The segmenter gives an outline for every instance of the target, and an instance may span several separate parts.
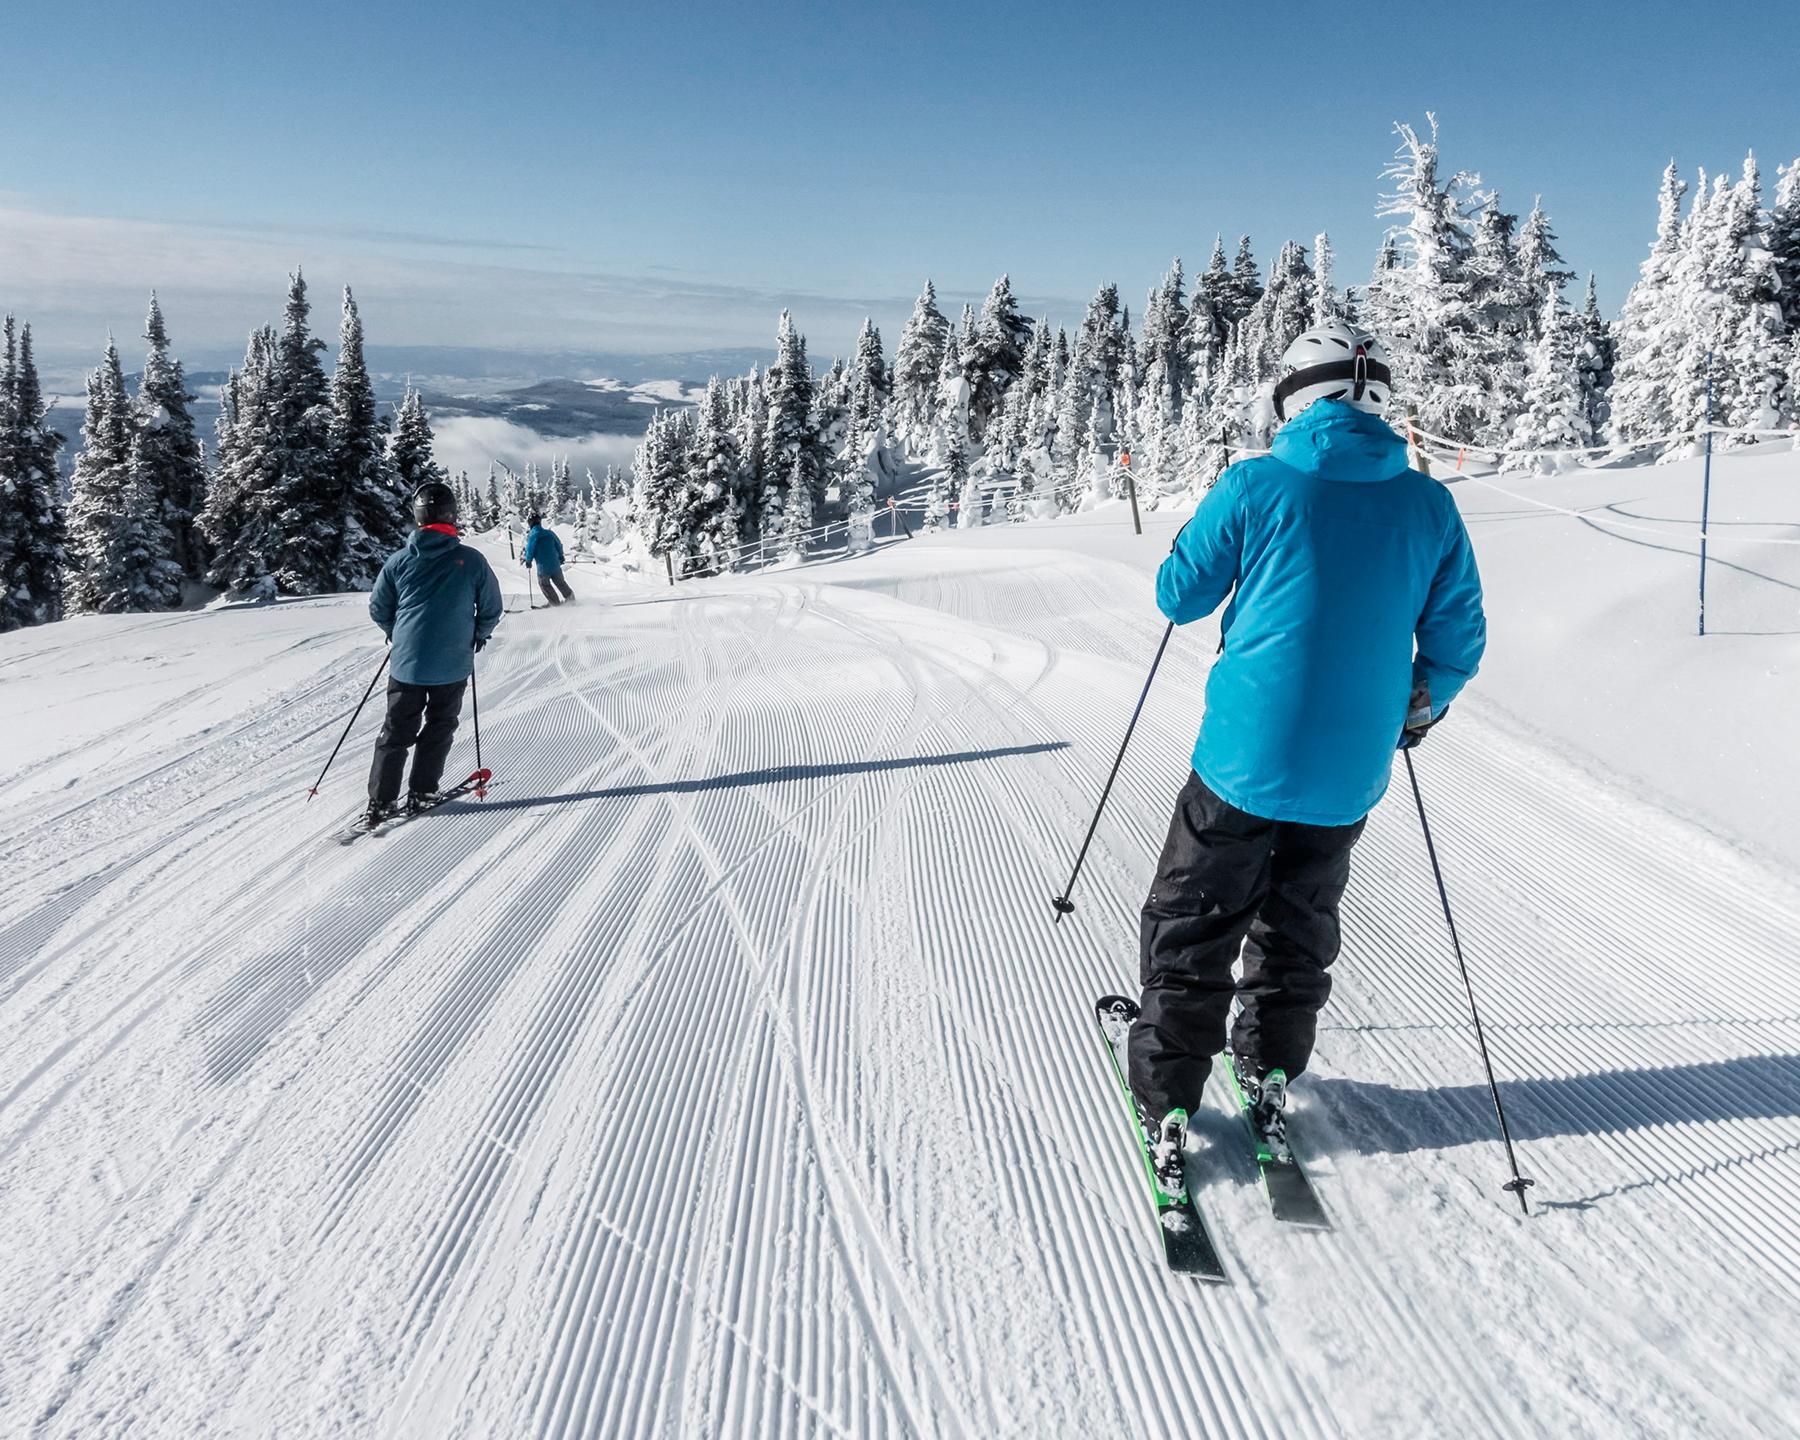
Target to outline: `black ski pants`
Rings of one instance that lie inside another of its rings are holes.
[[[1192,774],[1180,795],[1141,921],[1141,1013],[1132,1028],[1128,1052],[1132,1090],[1153,1120],[1176,1108],[1197,1110],[1213,1056],[1223,1049],[1233,997],[1241,1004],[1230,1038],[1233,1050],[1255,1076],[1281,1067],[1291,1078],[1306,1069],[1315,1040],[1317,1017],[1330,992],[1328,968],[1340,950],[1339,907],[1349,877],[1349,855],[1366,822],[1333,827],[1261,819],[1229,805]],[[1234,983],[1232,970],[1242,950],[1243,978]]]
[[[540,589],[551,605],[561,604],[563,599],[574,599],[572,589],[560,573],[550,574],[540,571],[538,575]]]
[[[378,738],[369,780],[370,800],[392,805],[399,797],[409,749],[413,752],[409,790],[422,794],[438,791],[457,728],[467,680],[431,686],[409,684],[389,678],[386,719]]]

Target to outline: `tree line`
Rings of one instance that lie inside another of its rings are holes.
[[[198,436],[183,366],[172,354],[162,308],[152,294],[144,329],[147,353],[135,395],[128,388],[117,344],[110,337],[99,366],[88,377],[81,443],[65,499],[56,462],[67,438],[52,429],[27,327],[5,319],[0,394],[0,630],[44,622],[70,614],[159,610],[181,604],[185,586],[202,585],[250,599],[370,588],[384,560],[411,532],[408,498],[419,483],[446,478],[432,458],[432,437],[422,398],[410,388],[393,416],[380,415],[364,357],[362,321],[350,289],[343,291],[338,353],[329,377],[320,358],[326,345],[312,334],[305,280],[298,271],[291,278],[282,323],[252,332],[241,368],[231,370],[221,392],[213,456]]]
[[[1702,178],[1684,215],[1685,184],[1673,162],[1663,177],[1656,239],[1618,319],[1603,316],[1591,274],[1577,303],[1551,220],[1538,200],[1522,218],[1469,172],[1442,173],[1435,116],[1424,131],[1402,123],[1377,213],[1394,218],[1367,283],[1338,289],[1328,235],[1282,245],[1265,272],[1245,235],[1229,255],[1222,236],[1190,288],[1179,258],[1149,295],[1137,327],[1114,284],[1101,285],[1073,331],[1022,315],[1007,276],[952,323],[928,280],[888,363],[879,331],[866,320],[853,355],[815,374],[790,314],[782,312],[772,366],[711,383],[699,408],[652,417],[633,466],[632,518],[649,549],[694,574],[805,553],[824,519],[842,518],[853,549],[870,543],[876,494],[906,475],[920,481],[925,528],[1054,514],[1121,488],[1125,453],[1140,500],[1154,509],[1207,486],[1236,450],[1264,447],[1278,424],[1270,396],[1282,351],[1307,327],[1336,316],[1368,327],[1388,345],[1396,375],[1393,421],[1460,445],[1499,453],[1507,469],[1560,470],[1592,450],[1675,454],[1710,415],[1729,443],[1800,419],[1800,162],[1783,169],[1774,203],[1765,207],[1754,157],[1736,180]]]

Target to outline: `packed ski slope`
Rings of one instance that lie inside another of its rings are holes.
[[[1199,1193],[1233,1277],[1215,1288],[1164,1272],[1142,1177],[1090,1014],[1097,993],[1133,987],[1135,914],[1191,744],[1216,628],[1196,625],[1172,645],[1067,922],[1050,911],[1161,629],[1146,584],[1181,515],[1153,514],[1138,538],[1122,505],[1056,522],[902,543],[861,559],[669,588],[574,571],[578,605],[510,615],[480,661],[483,758],[500,776],[492,795],[342,849],[329,836],[357,805],[373,718],[365,716],[319,801],[302,798],[381,652],[358,596],[189,615],[88,620],[0,639],[7,815],[0,850],[0,1432],[10,1435],[1059,1436],[1782,1436],[1800,1427],[1800,896],[1792,883],[1800,548],[1723,549],[1710,604],[1721,635],[1691,639],[1692,466],[1459,488],[1491,587],[1492,662],[1418,760],[1538,1213],[1517,1216],[1409,797],[1392,792],[1359,848],[1336,992],[1293,1127],[1337,1228],[1324,1236],[1276,1226],[1222,1094],[1198,1124]],[[1792,454],[1729,461],[1714,514],[1746,535],[1800,537]],[[1626,506],[1669,541],[1544,507]]]

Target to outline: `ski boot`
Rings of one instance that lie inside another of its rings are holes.
[[[1163,1117],[1160,1123],[1152,1123],[1140,1112],[1140,1119],[1149,1143],[1149,1156],[1152,1174],[1160,1198],[1164,1203],[1181,1204],[1186,1202],[1184,1163],[1184,1146],[1189,1117],[1186,1109],[1176,1108]]]
[[[1285,1135],[1285,1107],[1287,1096],[1287,1077],[1284,1070],[1274,1067],[1258,1080],[1235,1054],[1232,1063],[1238,1085],[1246,1100],[1248,1117],[1261,1148],[1267,1151],[1267,1158],[1277,1163],[1291,1163],[1292,1153]]]
[[[387,802],[371,800],[360,822],[361,828],[372,831],[394,815],[396,807]]]
[[[440,793],[435,791],[424,792],[410,791],[406,800],[405,811],[408,817],[416,816],[440,803],[442,797]]]

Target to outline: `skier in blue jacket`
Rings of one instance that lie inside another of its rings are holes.
[[[522,562],[528,568],[536,564],[540,587],[548,602],[553,606],[575,597],[563,574],[563,549],[559,538],[554,531],[543,526],[541,514],[534,512],[529,517],[529,529],[523,549]]]
[[[1308,1064],[1339,943],[1339,904],[1348,881],[1350,852],[1388,783],[1394,751],[1418,743],[1475,672],[1486,641],[1480,581],[1467,532],[1447,488],[1407,465],[1405,444],[1380,418],[1392,388],[1385,353],[1372,335],[1339,321],[1302,334],[1284,354],[1274,399],[1282,423],[1269,453],[1228,467],[1182,531],[1156,578],[1157,607],[1176,625],[1199,620],[1224,603],[1222,651],[1208,678],[1202,727],[1141,920],[1141,1005],[1128,1042],[1130,1081],[1164,1190],[1182,1192],[1181,1139],[1238,1002],[1229,1038],[1232,1059],[1260,1130],[1278,1156],[1286,1154],[1283,1114],[1287,1083]]]
[[[369,614],[391,641],[386,720],[378,738],[370,774],[368,824],[377,824],[394,810],[411,750],[408,809],[414,811],[434,803],[458,724],[463,695],[473,670],[473,656],[490,638],[504,611],[500,587],[484,555],[459,541],[455,493],[442,482],[427,482],[414,493],[412,507],[418,529],[384,565],[370,596]]]

